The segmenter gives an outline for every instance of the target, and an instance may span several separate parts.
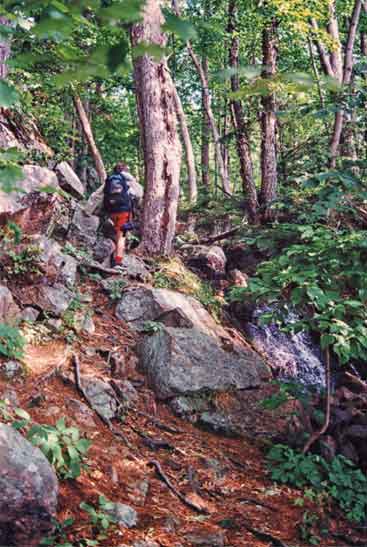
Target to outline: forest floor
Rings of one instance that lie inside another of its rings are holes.
[[[107,380],[111,380],[111,371],[105,355],[117,351],[124,355],[123,379],[129,379],[140,394],[134,408],[129,410],[121,423],[115,423],[125,440],[114,435],[96,414],[85,414],[79,406],[83,399],[73,383],[73,364],[64,342],[52,340],[43,344],[33,343],[27,350],[27,376],[0,384],[0,393],[12,391],[16,394],[18,406],[28,411],[35,422],[53,424],[64,415],[68,424],[76,425],[93,442],[88,454],[87,465],[78,479],[60,481],[58,521],[73,517],[76,521],[65,533],[74,547],[83,538],[98,539],[101,547],[118,547],[138,541],[154,542],[163,547],[194,546],[291,547],[309,545],[312,538],[311,530],[307,542],[299,538],[305,512],[320,514],[320,507],[307,500],[302,508],[297,505],[301,496],[299,491],[272,483],[267,473],[263,450],[254,439],[225,438],[203,430],[175,417],[165,405],[156,402],[143,377],[136,371],[137,359],[134,349],[139,342],[136,334],[114,316],[114,305],[93,283],[87,290],[93,293],[93,305],[96,333],[80,337],[73,349],[79,354],[81,373]],[[138,512],[138,525],[130,529],[111,526],[103,539],[100,530],[91,526],[88,514],[79,507],[81,501],[97,506],[100,494],[110,500],[129,504]],[[339,514],[334,512],[328,519],[329,533],[320,541],[323,546],[367,545],[367,540],[353,543],[353,534]],[[158,464],[175,489],[199,508],[196,512],[169,489],[157,472]],[[250,419],[257,420],[256,403],[248,408]],[[62,374],[51,374],[58,367]]]

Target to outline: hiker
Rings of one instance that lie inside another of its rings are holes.
[[[129,169],[123,162],[119,162],[114,168],[113,174],[107,177],[104,188],[104,209],[109,214],[115,229],[115,238],[116,248],[115,253],[112,259],[112,266],[117,267],[121,265],[125,250],[125,240],[127,231],[131,229],[133,217],[133,200],[129,190],[129,182],[134,181],[134,177],[129,173]]]

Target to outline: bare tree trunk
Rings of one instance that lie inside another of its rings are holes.
[[[232,108],[234,125],[236,134],[236,141],[237,149],[240,165],[240,171],[244,193],[247,195],[249,216],[250,223],[256,222],[258,206],[257,192],[254,180],[252,159],[247,129],[241,101],[235,98],[231,103]],[[230,67],[237,70],[239,66],[239,38],[236,29],[237,8],[236,4],[236,0],[230,0],[229,5],[229,13],[228,32],[232,35],[229,59]],[[238,92],[240,87],[238,74],[231,75],[231,86],[232,92]]]
[[[346,44],[342,82],[345,86],[349,86],[351,82],[354,62],[353,54],[357,31],[362,7],[362,0],[356,0],[354,6],[348,33],[347,44]],[[345,113],[343,109],[342,109],[336,113],[333,132],[330,145],[330,166],[334,169],[336,166],[336,161],[339,154],[339,150],[344,123]]]
[[[210,161],[210,144],[209,137],[210,129],[208,117],[204,105],[204,93],[202,89],[202,132],[201,155],[201,159],[202,181],[203,186],[208,189],[210,185],[209,169]],[[208,78],[208,60],[206,56],[202,60],[202,65],[206,78]]]
[[[263,216],[264,220],[271,220],[271,204],[275,200],[277,193],[277,158],[276,135],[277,120],[276,119],[276,102],[274,94],[270,93],[263,97],[262,102],[263,111],[261,119],[262,138],[261,155],[261,171],[262,177],[260,199],[260,203],[263,207]],[[277,32],[277,22],[274,18],[263,30],[263,77],[269,79],[275,75],[277,68],[278,41]]]
[[[134,60],[134,76],[139,118],[143,143],[145,166],[145,189],[141,251],[151,256],[164,255],[170,255],[172,251],[176,222],[179,191],[179,181],[181,158],[181,146],[176,127],[174,85],[165,59],[156,61],[146,54]],[[131,34],[133,46],[146,42],[165,47],[166,39],[161,27],[164,22],[159,0],[147,0],[144,11],[143,22],[133,26]]]
[[[7,61],[10,55],[10,40],[1,40],[0,43],[0,79],[5,79],[8,74],[8,70]],[[10,22],[5,16],[0,16],[0,24],[4,26],[11,26]]]
[[[186,116],[182,106],[181,100],[177,92],[176,85],[173,89],[174,95],[176,113],[180,126],[183,141],[186,155],[186,159],[188,175],[189,201],[192,204],[196,204],[198,192],[197,185],[197,179],[196,175],[195,158]]]
[[[335,0],[331,0],[329,7],[329,21],[327,27],[327,29],[334,42],[334,46],[330,53],[330,61],[334,77],[338,80],[339,84],[343,82],[343,67],[342,48],[340,39],[338,21],[337,22]]]
[[[96,170],[101,183],[104,184],[107,176],[103,161],[100,153],[95,142],[91,126],[87,115],[82,102],[78,95],[74,95],[73,98],[74,105],[79,118],[80,123],[84,134],[89,146],[90,151],[95,164]]]
[[[221,151],[220,136],[212,108],[212,104],[207,75],[204,72],[202,64],[200,60],[193,50],[191,43],[188,40],[186,44],[188,52],[192,60],[198,74],[201,82],[203,94],[203,103],[209,122],[210,127],[213,137],[216,152],[218,167],[224,192],[228,194],[231,194],[230,182],[225,167]],[[172,6],[178,16],[180,12],[177,0],[172,0]]]

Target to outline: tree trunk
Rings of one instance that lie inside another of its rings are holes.
[[[174,87],[165,58],[156,61],[146,54],[134,60],[134,76],[139,118],[144,151],[145,169],[145,191],[143,217],[142,238],[140,250],[150,256],[171,255],[176,222],[179,191],[179,181],[181,157],[181,146],[176,127]],[[146,42],[162,47],[166,46],[166,38],[161,28],[164,20],[158,0],[147,0],[144,11],[143,22],[133,26],[131,34],[133,47]]]
[[[84,134],[89,146],[90,151],[95,165],[98,176],[102,185],[105,181],[107,176],[103,161],[100,153],[95,142],[91,126],[87,115],[82,102],[78,95],[74,95],[73,98],[74,105],[79,118],[80,123]]]
[[[225,167],[221,151],[220,136],[212,108],[212,104],[207,75],[205,73],[201,62],[193,50],[191,43],[188,40],[186,43],[188,52],[192,60],[200,79],[202,87],[203,97],[203,104],[207,115],[215,146],[218,165],[218,168],[222,183],[222,187],[225,193],[231,194],[230,182]],[[172,0],[172,5],[175,12],[179,16],[180,12],[177,0]]]
[[[186,159],[188,175],[189,198],[189,202],[194,205],[197,201],[197,196],[198,192],[197,187],[197,182],[195,162],[195,158],[186,116],[182,106],[181,100],[177,91],[176,86],[173,86],[175,105],[177,118],[179,122],[186,155]]]
[[[353,53],[362,6],[362,0],[356,0],[354,6],[348,33],[347,43],[345,49],[344,64],[342,82],[344,86],[348,86],[351,84],[354,61],[353,57]],[[345,113],[343,108],[336,113],[333,132],[330,145],[330,165],[333,169],[336,167],[336,162],[340,152],[339,150],[344,124]]]
[[[329,7],[329,21],[327,27],[327,29],[334,42],[333,47],[330,53],[330,61],[334,77],[338,80],[339,84],[343,82],[343,67],[342,48],[340,39],[338,21],[337,22],[335,0],[331,0]]]
[[[10,41],[1,39],[0,44],[0,79],[5,79],[8,74],[8,70],[7,61],[10,55]],[[0,16],[0,25],[7,26],[11,26],[10,22],[5,16]]]
[[[242,182],[244,192],[247,196],[249,216],[249,221],[252,223],[256,222],[258,206],[257,192],[254,180],[253,171],[253,167],[247,129],[241,101],[234,98],[231,102],[234,124],[236,135],[236,141],[237,149],[240,165],[240,171]],[[228,32],[232,35],[229,57],[229,66],[237,71],[239,67],[239,39],[236,28],[237,10],[236,0],[230,0],[229,5],[229,11]],[[238,73],[231,75],[231,86],[232,92],[238,92],[240,87]]]
[[[262,104],[263,110],[261,118],[262,141],[261,150],[261,173],[262,177],[260,199],[260,203],[263,208],[263,217],[265,221],[271,220],[272,216],[271,211],[271,204],[275,200],[277,193],[277,160],[276,131],[277,123],[275,111],[276,111],[276,102],[274,94],[270,93],[262,98]],[[277,66],[278,43],[277,30],[278,22],[274,19],[263,29],[263,78],[271,79],[276,74]]]
[[[202,181],[203,186],[208,189],[210,185],[209,167],[210,165],[210,143],[209,139],[210,127],[208,117],[204,105],[204,92],[202,89],[202,131],[201,154],[201,159]],[[208,60],[206,56],[202,60],[202,66],[207,80],[208,78]]]

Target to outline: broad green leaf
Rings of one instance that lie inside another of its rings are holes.
[[[0,80],[0,107],[9,108],[15,104],[18,100],[18,94],[14,87],[6,82],[5,80]]]

